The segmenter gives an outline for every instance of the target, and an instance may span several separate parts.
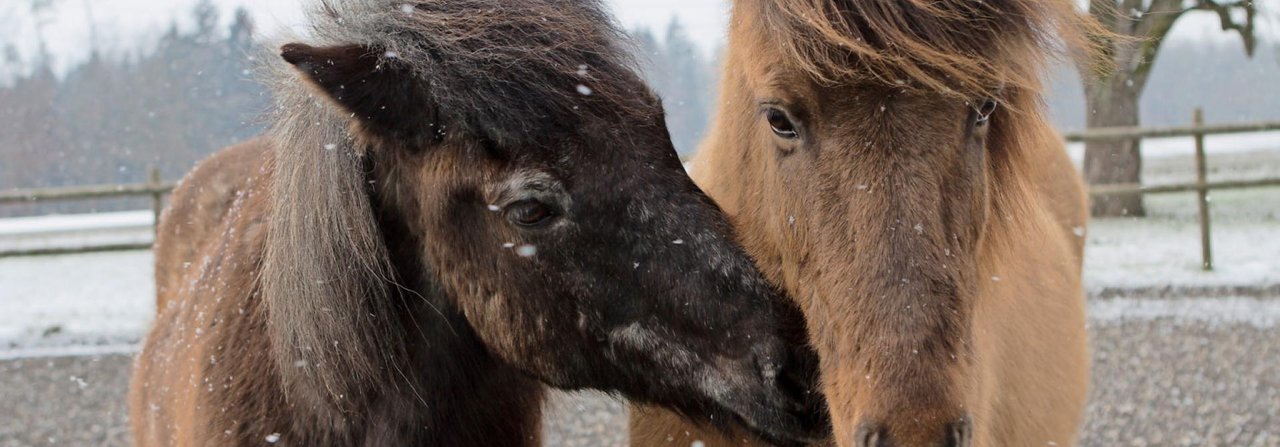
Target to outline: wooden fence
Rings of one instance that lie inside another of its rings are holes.
[[[1129,184],[1095,185],[1090,188],[1090,195],[1095,196],[1122,193],[1161,194],[1166,193],[1196,192],[1198,200],[1198,216],[1202,253],[1202,270],[1213,271],[1211,227],[1211,215],[1209,205],[1209,191],[1220,190],[1280,186],[1280,178],[1269,178],[1249,180],[1236,180],[1209,182],[1207,178],[1207,162],[1205,150],[1205,136],[1212,135],[1248,133],[1280,130],[1280,122],[1265,122],[1207,125],[1203,125],[1203,111],[1197,107],[1193,116],[1193,125],[1189,126],[1146,128],[1113,128],[1093,129],[1085,132],[1065,134],[1064,139],[1068,142],[1079,142],[1153,138],[1192,137],[1195,143],[1195,169],[1197,180],[1193,183],[1150,185]]]
[[[1205,136],[1212,135],[1280,131],[1280,122],[1263,122],[1214,125],[1204,125],[1201,110],[1196,110],[1193,125],[1176,127],[1116,128],[1093,129],[1085,132],[1064,134],[1064,139],[1069,142],[1180,137],[1191,137],[1195,139],[1195,167],[1198,180],[1194,183],[1150,185],[1127,184],[1094,186],[1089,190],[1092,196],[1121,193],[1161,194],[1168,193],[1197,192],[1203,266],[1205,270],[1213,269],[1209,204],[1209,191],[1220,190],[1280,186],[1280,178],[1208,182],[1207,177],[1207,165],[1205,153]],[[160,181],[158,168],[149,168],[149,181],[144,184],[89,186],[0,191],[0,204],[103,198],[119,198],[148,196],[152,197],[153,225],[158,222],[163,205],[163,197],[174,189],[175,183]],[[85,247],[77,247],[8,251],[0,251],[0,257],[79,253],[105,251],[148,249],[151,243]]]
[[[152,226],[154,232],[164,205],[164,197],[174,189],[176,182],[165,182],[161,180],[159,169],[153,166],[148,168],[148,182],[141,184],[107,185],[96,185],[54,188],[43,188],[0,191],[0,205],[8,204],[97,199],[109,199],[151,196]],[[61,247],[0,251],[0,258],[23,256],[50,255],[114,251],[144,250],[151,248],[152,242],[99,245],[79,247]]]

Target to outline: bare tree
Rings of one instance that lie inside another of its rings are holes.
[[[1254,0],[1089,0],[1089,13],[1117,36],[1103,38],[1102,49],[1113,66],[1099,74],[1085,62],[1080,65],[1086,96],[1087,126],[1091,128],[1125,126],[1137,126],[1139,122],[1139,101],[1164,39],[1177,21],[1189,13],[1200,11],[1216,13],[1224,31],[1236,33],[1242,38],[1246,54],[1252,55],[1256,46],[1255,23],[1257,8]],[[1086,146],[1084,169],[1089,184],[1135,184],[1141,182],[1140,140],[1090,142]],[[1117,194],[1095,197],[1091,210],[1095,216],[1145,216],[1141,194]]]

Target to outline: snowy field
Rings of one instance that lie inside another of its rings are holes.
[[[1151,195],[1147,197],[1148,217],[1143,219],[1103,219],[1092,222],[1086,237],[1085,283],[1092,299],[1091,314],[1101,322],[1118,319],[1191,318],[1268,327],[1277,323],[1280,290],[1280,188],[1215,192],[1212,197],[1214,272],[1200,270],[1200,246],[1194,194]],[[153,255],[144,251],[55,256],[0,258],[0,358],[68,353],[129,351],[144,333],[154,312]],[[74,216],[48,216],[0,220],[0,250],[145,242],[152,237],[150,211]],[[1274,152],[1227,151],[1210,157],[1219,178],[1280,175],[1280,157]],[[1148,159],[1143,175],[1152,183],[1176,181],[1187,173],[1187,156]],[[1258,140],[1255,147],[1260,147],[1277,140]],[[1148,145],[1168,152],[1179,149]],[[1235,148],[1244,140],[1231,140]]]
[[[142,336],[154,313],[153,255],[146,251],[15,258],[0,258],[0,352],[0,357],[62,352],[85,352],[87,346],[112,351],[126,350]],[[1198,230],[1193,220],[1174,215],[1159,214],[1146,220],[1103,220],[1094,222],[1087,237],[1086,283],[1091,292],[1157,289],[1177,295],[1179,288],[1208,289],[1193,295],[1221,294],[1239,288],[1263,289],[1280,285],[1280,221],[1274,213],[1264,220],[1242,221],[1225,218],[1215,226],[1214,239],[1218,270],[1204,273],[1199,268]],[[1225,322],[1274,325],[1280,313],[1280,301],[1250,298],[1214,299],[1190,298],[1155,302],[1123,299],[1094,300],[1092,314],[1100,319],[1184,317],[1200,316]],[[1231,205],[1258,199],[1258,192],[1220,199]],[[1280,201],[1280,190],[1266,191],[1273,201]],[[1151,204],[1158,210],[1162,201],[1154,199]],[[83,239],[89,236],[77,235],[71,239]]]
[[[0,259],[0,350],[16,348],[53,348],[67,346],[108,346],[136,343],[149,325],[154,312],[153,257],[149,251]]]

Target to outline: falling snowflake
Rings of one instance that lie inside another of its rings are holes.
[[[516,252],[519,256],[527,258],[535,256],[537,253],[537,247],[533,245],[528,244],[524,244],[516,248]]]

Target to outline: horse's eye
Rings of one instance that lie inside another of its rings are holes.
[[[547,205],[535,200],[524,200],[510,205],[506,209],[505,214],[509,221],[516,225],[524,227],[536,227],[545,225],[553,221],[556,214],[554,210]]]
[[[787,139],[794,139],[798,137],[798,132],[793,122],[788,117],[786,113],[781,110],[775,108],[771,108],[765,111],[765,116],[773,132],[780,137]]]
[[[974,109],[976,116],[975,124],[979,125],[983,125],[987,124],[992,114],[995,112],[999,105],[997,101],[993,99],[987,99]]]

